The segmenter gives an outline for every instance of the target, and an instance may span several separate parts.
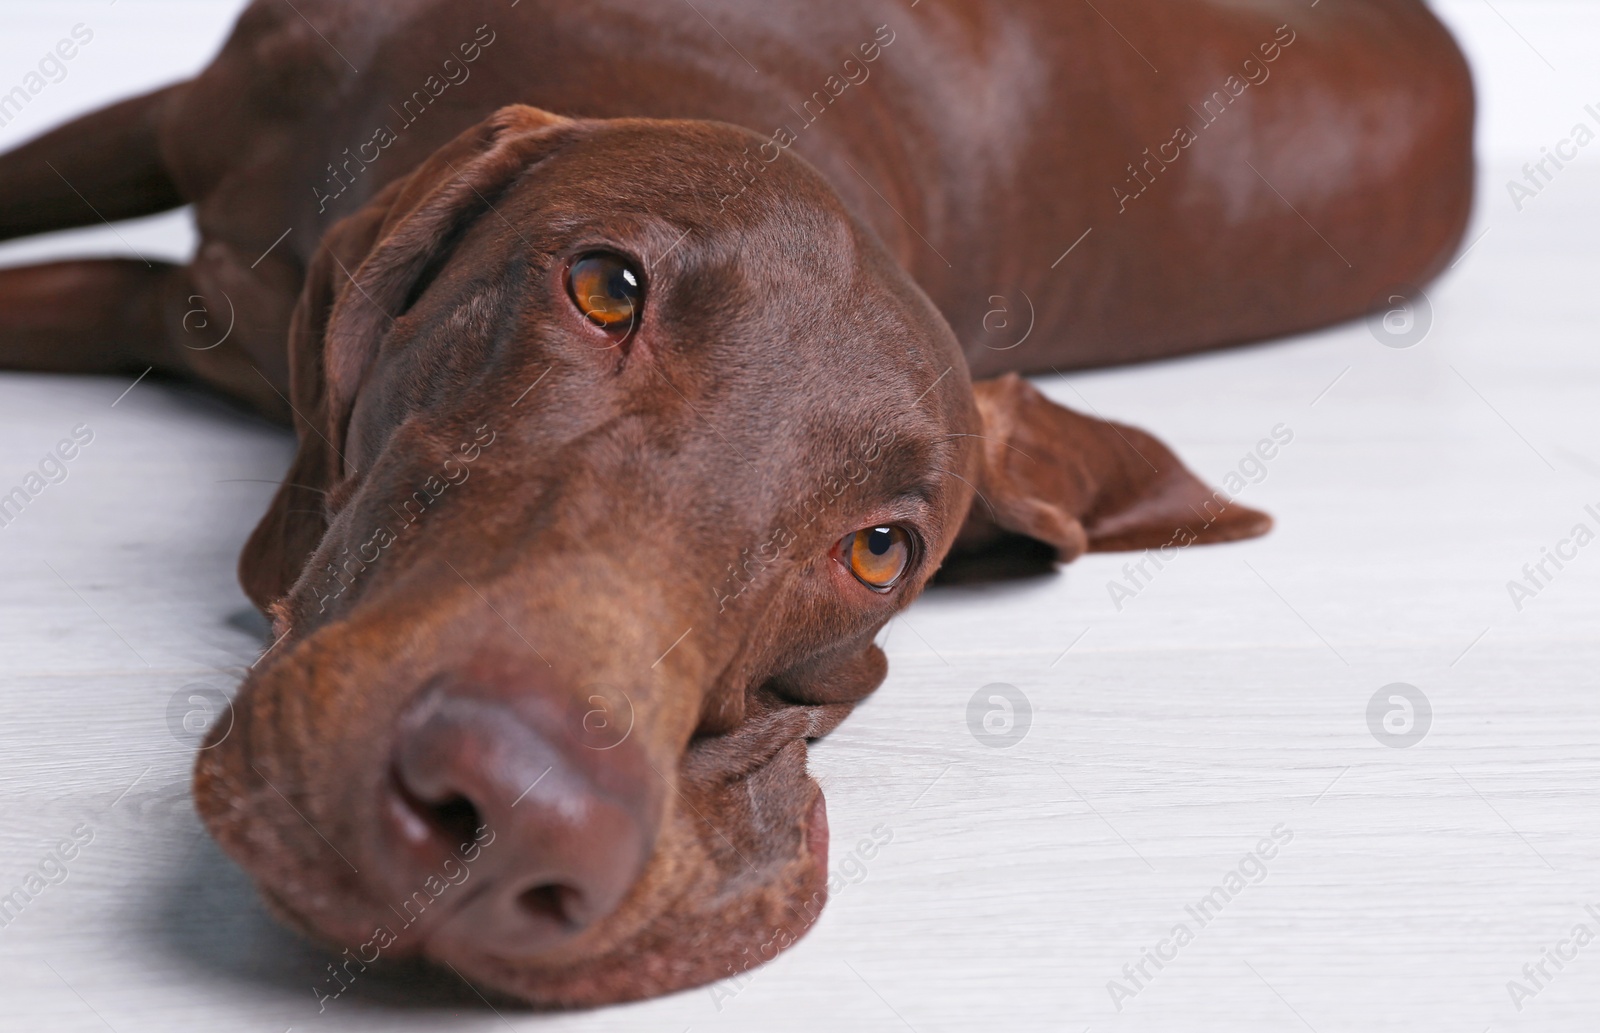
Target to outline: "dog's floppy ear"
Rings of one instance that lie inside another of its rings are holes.
[[[1021,377],[1011,374],[973,385],[982,424],[982,460],[971,510],[946,562],[945,580],[1033,572],[1051,561],[1067,563],[1087,551],[1120,551],[1228,541],[1265,534],[1272,519],[1207,488],[1158,440],[1135,428],[1084,416],[1054,403]]]
[[[292,403],[299,442],[296,456],[270,507],[246,545],[240,561],[240,580],[248,596],[264,611],[289,592],[324,535],[341,498],[340,483],[353,474],[343,455],[345,434],[356,394],[387,330],[427,274],[441,263],[462,230],[484,213],[520,172],[551,149],[554,132],[571,121],[533,107],[517,105],[505,107],[438,150],[409,174],[388,184],[363,208],[330,228],[313,259],[292,318],[288,342]]]

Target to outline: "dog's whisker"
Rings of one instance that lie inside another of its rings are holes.
[[[997,523],[1001,520],[998,511],[981,491],[963,476],[936,466],[935,471],[955,478],[972,487],[976,497],[982,500]]]
[[[326,490],[295,482],[276,481],[265,479],[230,478],[218,480],[213,483],[257,483],[292,487],[324,495],[328,494]]]
[[[936,439],[939,442],[948,441],[963,437],[967,437],[994,442],[1015,451],[1032,461],[1033,457],[1009,442],[986,435],[967,433],[955,433]]]

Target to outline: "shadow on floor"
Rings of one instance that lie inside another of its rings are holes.
[[[494,1015],[493,1010],[528,1015],[527,1007],[489,992],[487,1001],[453,973],[414,960],[381,958],[362,971],[353,965],[347,986],[335,981],[329,967],[341,960],[336,952],[313,945],[279,924],[268,914],[248,877],[207,836],[202,838],[143,917],[150,923],[151,941],[194,968],[215,977],[251,986],[256,990],[283,991],[286,1021],[291,1023],[301,1002],[306,1021],[344,1008],[402,1010],[413,1014],[439,1010]]]

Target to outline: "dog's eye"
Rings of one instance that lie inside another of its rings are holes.
[[[568,271],[568,290],[575,304],[584,315],[599,326],[614,330],[627,330],[633,325],[642,302],[643,291],[639,275],[625,259],[612,253],[596,253],[584,256],[573,262]]]
[[[910,535],[900,526],[888,525],[862,529],[845,536],[840,543],[840,557],[859,581],[876,591],[887,591],[895,585],[909,565],[912,551]]]

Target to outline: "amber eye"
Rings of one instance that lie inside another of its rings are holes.
[[[899,580],[909,565],[912,551],[911,537],[902,527],[887,525],[858,530],[840,541],[840,555],[856,578],[868,587],[878,591],[887,591]]]
[[[581,257],[571,264],[568,274],[568,288],[573,301],[584,315],[599,326],[614,330],[631,329],[642,303],[643,291],[639,275],[625,259],[610,253],[595,253]]]

